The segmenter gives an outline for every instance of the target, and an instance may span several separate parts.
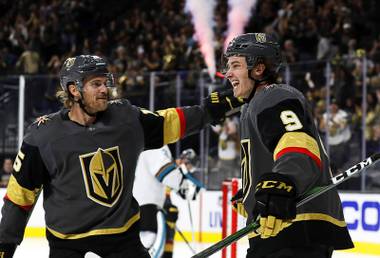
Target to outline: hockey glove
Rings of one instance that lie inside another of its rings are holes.
[[[256,186],[255,196],[256,200],[255,211],[254,213],[260,215],[260,227],[258,231],[263,239],[276,236],[279,232],[290,225],[296,216],[296,191],[295,186],[291,179],[282,174],[270,172],[263,175]]]
[[[248,217],[248,215],[245,209],[242,200],[243,202],[243,189],[240,189],[231,199],[232,208],[239,214],[246,218]]]
[[[184,200],[195,200],[197,195],[201,189],[201,188],[205,188],[203,184],[197,179],[196,179],[188,169],[188,165],[182,163],[178,168],[180,172],[182,175],[182,180],[181,180],[179,188],[178,193]]]
[[[0,243],[0,257],[3,258],[12,258],[16,248],[16,245],[14,244],[10,244]]]
[[[211,118],[211,124],[216,124],[222,121],[225,117],[227,112],[239,107],[244,104],[243,99],[234,97],[232,89],[221,92],[213,92],[203,100],[203,105]]]
[[[177,192],[181,198],[185,200],[188,199],[190,188],[189,190],[189,185],[188,181],[184,178],[182,178],[181,184],[180,184],[178,192]]]

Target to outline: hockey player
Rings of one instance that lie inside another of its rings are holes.
[[[201,186],[201,183],[191,175],[190,171],[194,169],[190,163],[185,164],[188,155],[182,155],[178,161],[178,165],[173,159],[170,150],[167,145],[159,149],[148,150],[141,153],[139,157],[136,169],[136,175],[133,190],[133,195],[140,205],[141,221],[140,237],[143,244],[149,251],[151,257],[156,258],[162,257],[165,251],[165,258],[172,257],[173,239],[168,239],[167,234],[174,238],[174,226],[176,221],[178,210],[170,201],[170,196],[166,196],[166,186],[178,193],[185,199],[193,199]],[[192,150],[186,150],[182,153],[195,152]]]
[[[298,90],[287,85],[275,84],[282,61],[279,44],[269,35],[262,33],[248,33],[236,37],[229,44],[224,55],[225,59],[225,76],[232,84],[235,97],[242,97],[246,103],[242,108],[240,120],[242,189],[239,200],[245,207],[244,213],[248,214],[248,223],[260,216],[258,234],[252,234],[249,239],[250,247],[246,253],[249,258],[263,257],[267,258],[282,257],[302,258],[307,257],[320,258],[331,257],[333,250],[352,248],[353,244],[345,223],[340,200],[337,191],[333,189],[321,196],[296,209],[296,200],[315,187],[329,184],[331,176],[328,159],[313,121],[312,114],[304,97]]]
[[[10,178],[2,210],[2,218],[0,224],[0,257],[7,258],[12,257],[16,247],[22,241],[25,227],[29,216],[40,192],[43,191],[43,203],[45,214],[47,238],[49,242],[51,258],[83,257],[85,253],[90,251],[104,257],[149,257],[148,253],[139,240],[139,220],[140,216],[138,204],[132,195],[135,168],[139,154],[145,149],[157,148],[200,130],[209,122],[221,119],[227,111],[241,103],[231,96],[215,93],[213,99],[207,97],[201,106],[181,107],[152,112],[131,105],[127,100],[109,101],[108,87],[113,87],[113,76],[109,72],[105,60],[97,56],[82,55],[66,59],[60,72],[61,96],[65,107],[59,112],[41,117],[27,129],[23,142],[14,163],[14,172]]]

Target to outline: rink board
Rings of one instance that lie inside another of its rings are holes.
[[[355,243],[355,248],[348,251],[365,254],[380,255],[380,194],[341,193],[340,192],[345,218],[352,238]],[[221,202],[222,195],[220,191],[202,191],[196,201],[187,202],[183,200],[175,194],[172,194],[173,203],[179,207],[179,217],[177,223],[178,228],[183,232],[188,241],[192,241],[194,237],[196,242],[211,243],[221,240],[222,207]],[[44,212],[42,206],[42,198],[38,200],[25,232],[25,237],[40,237],[45,235]],[[245,224],[244,218],[240,216],[238,226],[242,228]],[[5,196],[5,189],[0,189],[0,196]],[[180,236],[176,233],[176,241],[182,241]],[[191,209],[191,217],[189,211],[189,204]],[[0,204],[2,207],[2,198]],[[242,241],[248,241],[244,238]]]

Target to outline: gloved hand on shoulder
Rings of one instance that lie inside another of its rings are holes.
[[[221,92],[213,92],[203,100],[203,105],[211,118],[211,124],[216,124],[222,121],[225,117],[227,112],[239,107],[244,104],[243,99],[234,97],[232,88]]]
[[[258,231],[263,239],[276,236],[279,232],[290,225],[296,216],[296,190],[295,185],[289,177],[285,175],[271,172],[262,175],[256,187],[255,194],[256,202],[253,214],[260,215],[260,227]]]

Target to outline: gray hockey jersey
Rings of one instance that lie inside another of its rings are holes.
[[[261,175],[270,172],[281,173],[292,179],[297,189],[297,196],[301,197],[307,192],[315,187],[329,184],[331,175],[329,167],[329,162],[307,103],[302,93],[290,86],[273,84],[265,87],[256,93],[252,99],[243,107],[241,117],[241,167],[243,191],[243,203],[248,216],[248,223],[254,220],[255,188]],[[253,249],[258,254],[266,254],[283,246],[289,246],[289,240],[294,245],[300,245],[304,246],[313,243],[331,246],[337,249],[351,248],[352,244],[344,219],[340,200],[337,191],[333,189],[297,209],[297,216],[291,226],[283,230],[276,236],[264,240],[252,233],[250,242]]]
[[[15,171],[11,177],[5,198],[0,226],[0,243],[21,243],[27,220],[41,190],[43,189],[43,204],[45,211],[47,231],[59,239],[78,239],[90,236],[116,234],[126,232],[139,218],[138,204],[132,195],[132,189],[136,164],[139,154],[145,149],[157,148],[176,141],[184,136],[198,131],[206,124],[207,116],[201,106],[174,108],[153,112],[135,107],[126,100],[111,102],[107,110],[98,114],[96,122],[89,126],[83,126],[70,120],[66,109],[40,118],[28,128],[21,147],[14,164]]]

